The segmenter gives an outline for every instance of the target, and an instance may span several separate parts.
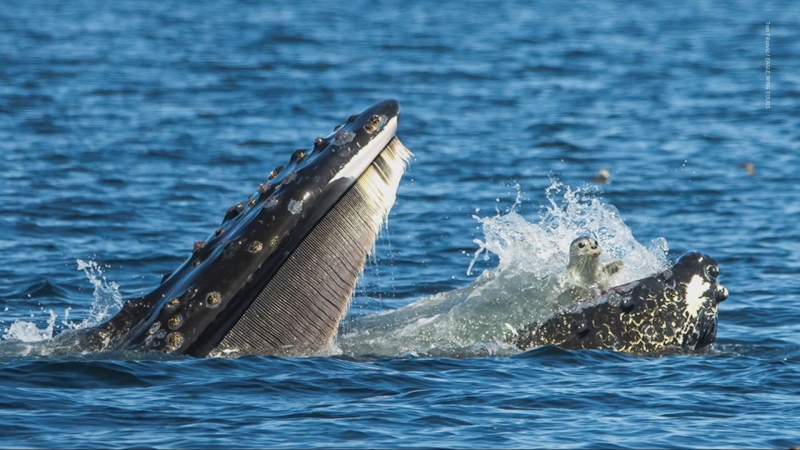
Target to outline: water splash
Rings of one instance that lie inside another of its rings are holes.
[[[367,354],[453,355],[502,354],[517,352],[506,342],[508,334],[525,325],[537,322],[572,300],[561,295],[566,285],[566,269],[569,259],[569,245],[576,237],[587,235],[596,238],[603,251],[600,260],[622,259],[626,266],[610,280],[616,285],[651,275],[668,267],[666,239],[655,239],[647,249],[637,242],[614,206],[604,203],[588,188],[573,189],[554,180],[545,191],[545,199],[538,222],[530,222],[515,211],[522,201],[519,187],[516,201],[506,213],[488,217],[473,216],[482,226],[484,238],[473,241],[479,246],[467,271],[469,275],[478,257],[495,253],[499,259],[498,268],[484,271],[471,285],[464,288],[427,297],[397,310],[355,318],[348,325],[349,330],[339,335],[338,344],[344,353],[356,355]]]
[[[39,328],[36,321],[15,320],[9,327],[4,329],[4,333],[0,342],[0,356],[23,356],[34,355],[45,356],[57,353],[80,351],[67,333],[58,334],[60,330],[67,329],[74,330],[94,327],[110,318],[121,308],[123,301],[117,283],[108,281],[104,275],[101,267],[94,261],[87,262],[77,259],[77,269],[83,271],[94,288],[94,301],[90,309],[88,317],[81,321],[73,321],[69,319],[71,308],[66,308],[61,321],[57,325],[58,315],[52,310],[45,310],[49,315],[45,328]],[[35,318],[35,313],[30,315]],[[58,338],[54,339],[57,334]]]
[[[77,269],[83,271],[91,283],[94,287],[94,301],[89,312],[89,317],[76,327],[79,328],[90,328],[99,325],[112,317],[116,312],[120,310],[124,302],[117,283],[113,281],[109,282],[103,274],[101,267],[94,261],[86,262],[78,258],[77,263]]]
[[[481,224],[484,232],[484,240],[477,239],[473,240],[479,247],[468,269],[468,274],[481,252],[487,260],[489,252],[496,254],[500,261],[498,269],[523,269],[541,277],[552,275],[561,275],[569,260],[569,245],[577,237],[586,235],[596,238],[602,249],[601,261],[623,258],[626,264],[622,271],[615,276],[614,283],[621,284],[659,271],[667,268],[667,241],[662,238],[653,239],[648,249],[638,243],[614,206],[602,202],[589,187],[574,189],[555,180],[545,190],[546,203],[541,207],[540,220],[536,223],[529,222],[515,211],[520,196],[507,214],[483,218],[473,215]]]
[[[45,329],[39,329],[34,322],[19,320],[14,321],[5,331],[3,336],[3,340],[16,340],[22,342],[34,342],[46,340],[52,338],[57,315],[53,310],[48,310],[49,316]]]

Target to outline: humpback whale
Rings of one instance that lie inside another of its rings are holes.
[[[310,147],[294,151],[287,165],[277,167],[249,199],[230,208],[219,227],[203,242],[197,242],[190,257],[149,294],[128,300],[118,314],[105,323],[80,333],[81,346],[93,351],[131,350],[136,351],[157,351],[201,357],[217,355],[260,354],[296,355],[317,353],[329,344],[348,305],[358,276],[374,243],[380,227],[394,203],[396,190],[411,154],[396,137],[400,107],[395,100],[384,100],[351,117],[327,137],[317,137]]]
[[[199,357],[254,354],[297,356],[323,353],[332,343],[349,304],[359,274],[395,199],[396,191],[411,154],[396,137],[400,108],[396,100],[384,100],[349,118],[330,135],[316,138],[311,146],[295,151],[286,166],[278,166],[248,199],[228,209],[221,223],[205,241],[195,243],[191,256],[147,295],[127,300],[119,312],[109,320],[93,328],[63,332],[77,338],[79,348],[95,352],[120,351],[154,351]],[[545,320],[522,327],[506,341],[523,350],[546,344],[572,349],[611,349],[627,352],[659,352],[675,348],[698,349],[712,344],[717,334],[717,305],[727,297],[727,290],[717,283],[718,267],[713,258],[693,252],[678,259],[670,270],[604,291],[595,299],[590,291],[568,306],[560,309]]]

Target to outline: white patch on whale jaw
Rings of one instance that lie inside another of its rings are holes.
[[[337,174],[332,178],[331,183],[341,178],[359,178],[383,150],[395,137],[398,124],[397,117],[391,117],[387,122],[377,136],[364,147],[357,150],[357,154],[353,156]]]
[[[694,275],[686,286],[685,293],[685,300],[687,307],[687,312],[693,317],[697,317],[704,306],[706,295],[711,286],[701,275]]]

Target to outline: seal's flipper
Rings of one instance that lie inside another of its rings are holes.
[[[613,276],[621,270],[624,265],[623,261],[619,259],[615,259],[604,264],[603,269],[604,273],[609,277]]]

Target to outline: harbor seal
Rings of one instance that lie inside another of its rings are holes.
[[[596,239],[585,236],[580,236],[571,243],[569,254],[570,257],[567,269],[568,281],[580,288],[589,289],[595,286],[601,289],[607,289],[609,286],[609,278],[620,271],[624,264],[622,260],[616,259],[603,264],[599,260],[601,250]]]

